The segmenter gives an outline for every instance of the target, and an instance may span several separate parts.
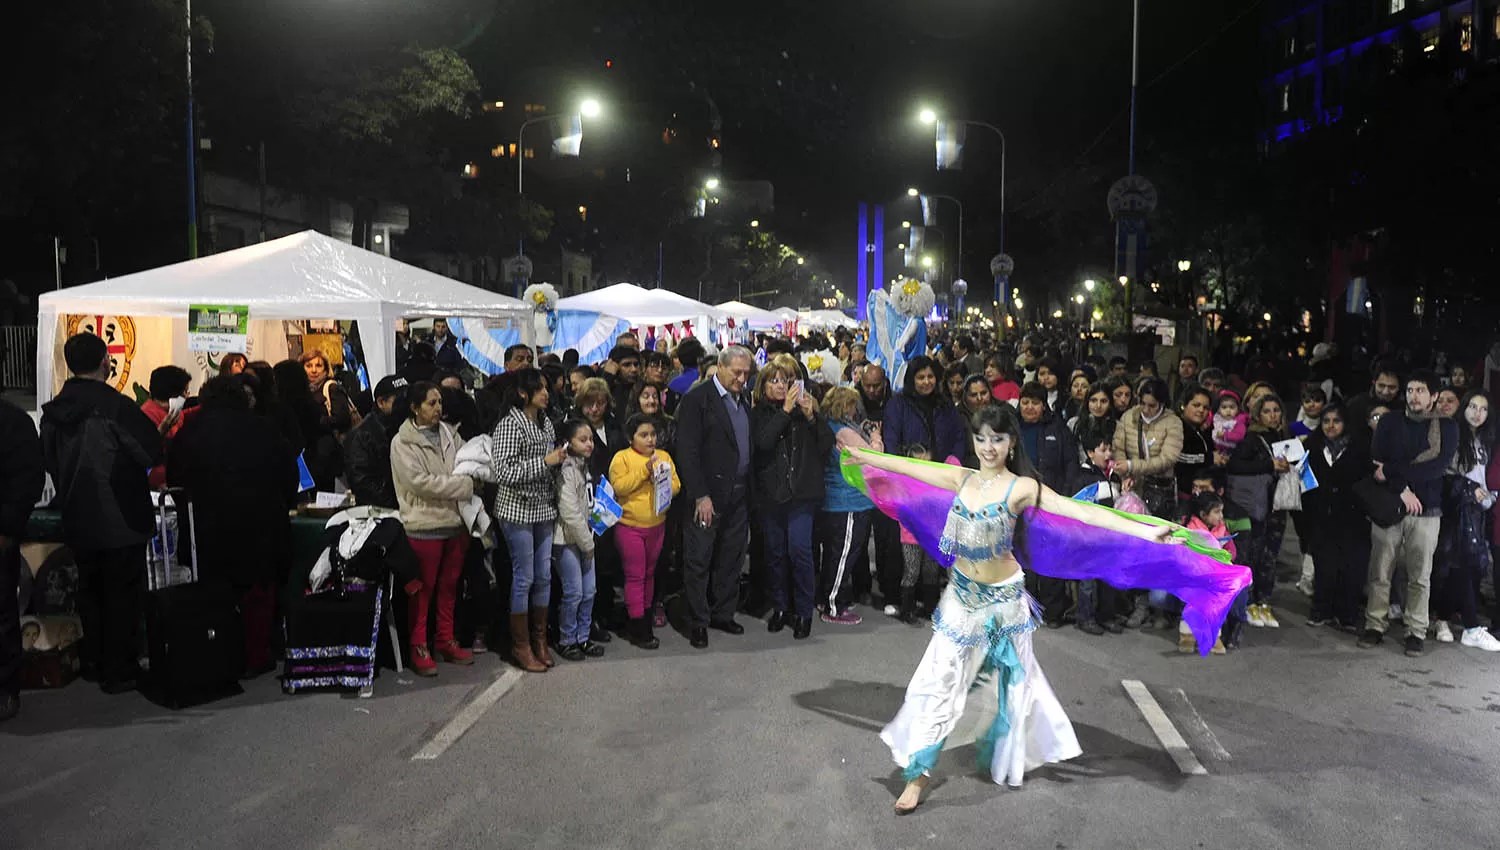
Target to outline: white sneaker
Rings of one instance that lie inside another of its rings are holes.
[[[887,616],[893,617],[898,616],[899,612],[898,608],[894,605],[888,604],[884,606],[883,613]]]
[[[1463,630],[1461,642],[1464,646],[1480,649],[1489,652],[1500,652],[1500,642],[1487,630],[1481,627]]]
[[[1247,609],[1247,614],[1250,625],[1257,627],[1265,627],[1267,624],[1262,614],[1262,606],[1258,604],[1250,604]]]
[[[1268,604],[1262,604],[1260,607],[1261,617],[1266,628],[1279,628],[1280,624]]]
[[[1441,643],[1452,643],[1454,639],[1449,623],[1443,620],[1439,620],[1436,624],[1435,628],[1436,634],[1436,640]]]

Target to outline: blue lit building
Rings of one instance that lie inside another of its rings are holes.
[[[1445,36],[1452,49],[1470,52],[1483,61],[1500,61],[1500,0],[1280,0],[1266,18],[1262,35],[1265,61],[1261,89],[1264,112],[1261,135],[1262,147],[1268,150],[1316,126],[1337,122],[1351,96],[1402,62],[1417,58],[1403,55],[1410,50],[1434,53]]]

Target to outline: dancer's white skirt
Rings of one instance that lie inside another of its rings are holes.
[[[1036,661],[1031,640],[1035,622],[1026,596],[1020,592],[1024,578],[1021,572],[999,585],[983,585],[954,570],[934,616],[934,635],[908,687],[902,708],[881,734],[896,763],[913,775],[914,770],[929,774],[938,751],[985,739],[1002,704],[1009,720],[1007,732],[996,740],[987,766],[995,782],[1019,787],[1026,770],[1076,757],[1082,753],[1069,720]],[[1007,670],[988,672],[978,688],[973,687],[992,649],[1008,658]],[[1003,643],[1008,640],[1015,655],[1009,655]],[[1006,682],[1004,700],[1000,698],[1001,682]]]

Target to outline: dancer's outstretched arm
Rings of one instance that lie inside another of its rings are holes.
[[[1045,511],[1080,521],[1102,529],[1119,532],[1155,542],[1169,542],[1174,529],[1167,526],[1158,526],[1131,520],[1091,503],[1087,503],[1063,496],[1034,480],[1022,478],[1022,481],[1030,485],[1027,490],[1033,504]]]
[[[955,493],[959,491],[966,476],[972,470],[947,464],[920,461],[881,453],[866,449],[850,449],[850,458],[853,463],[903,475]]]

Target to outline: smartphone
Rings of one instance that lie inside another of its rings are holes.
[[[799,379],[794,382],[794,386],[796,390],[800,393],[805,392],[804,380]]]

